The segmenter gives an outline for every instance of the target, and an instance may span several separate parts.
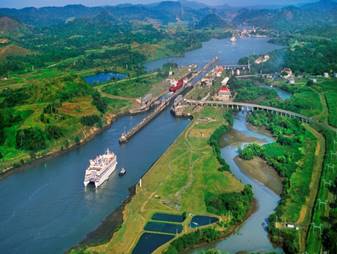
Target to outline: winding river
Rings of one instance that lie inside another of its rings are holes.
[[[241,226],[236,232],[224,240],[212,245],[212,247],[226,251],[230,253],[236,253],[240,251],[245,251],[249,252],[254,251],[263,253],[273,251],[273,252],[282,253],[281,249],[273,247],[268,237],[268,234],[266,230],[267,220],[270,215],[278,204],[280,197],[264,185],[248,176],[240,170],[234,159],[238,154],[238,148],[243,146],[247,143],[236,143],[224,147],[221,151],[222,156],[230,166],[232,173],[241,181],[246,184],[250,184],[252,188],[257,205],[257,209]],[[246,113],[240,112],[235,116],[233,124],[233,129],[245,136],[254,138],[258,141],[264,143],[274,142],[272,138],[263,134],[251,130],[247,128]],[[193,253],[199,253],[198,249]]]
[[[119,146],[118,138],[125,128],[129,128],[139,121],[144,115],[119,117],[110,128],[87,143],[75,149],[44,162],[38,162],[26,169],[17,172],[0,180],[0,198],[1,202],[0,217],[0,253],[10,254],[15,253],[49,253],[62,253],[82,240],[86,235],[97,227],[107,215],[117,208],[129,195],[128,189],[136,183],[139,179],[163,153],[189,123],[189,119],[177,119],[171,116],[167,109],[125,145]],[[181,65],[196,63],[200,66],[207,62],[215,56],[219,56],[221,63],[234,64],[241,58],[253,54],[261,54],[279,47],[269,43],[263,38],[238,39],[236,44],[231,44],[227,39],[221,40],[211,40],[203,44],[202,48],[189,52],[183,58],[171,58],[153,62],[147,65],[148,70],[157,68],[164,63],[174,61]],[[266,232],[261,230],[260,222],[270,214],[276,205],[278,198],[269,190],[241,173],[235,164],[231,164],[234,174],[244,182],[255,184],[254,191],[260,206],[258,211],[241,227],[240,231],[244,238],[234,235],[218,244],[219,248],[234,250],[243,245],[251,235],[246,235],[244,228],[253,229],[257,238],[251,238],[253,248],[269,248]],[[104,151],[108,148],[112,149],[118,156],[118,168],[125,167],[128,172],[123,178],[119,178],[116,173],[97,191],[85,190],[83,186],[83,176],[89,160]],[[235,151],[224,148],[223,153],[224,157],[229,158],[235,156]],[[237,118],[234,128],[240,128],[246,125],[244,119]]]

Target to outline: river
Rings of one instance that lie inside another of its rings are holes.
[[[266,228],[268,218],[278,204],[280,197],[264,185],[243,173],[233,159],[238,155],[238,148],[243,146],[247,143],[237,143],[231,145],[225,146],[221,151],[222,156],[229,165],[232,173],[241,181],[246,184],[250,184],[252,188],[257,205],[257,209],[240,227],[236,232],[224,240],[210,246],[211,247],[229,252],[234,254],[240,251],[255,252],[272,252],[282,253],[281,249],[273,247],[268,237],[268,234]],[[233,124],[233,129],[247,137],[254,137],[258,142],[267,143],[273,142],[272,138],[261,133],[250,130],[247,126],[246,117],[246,113],[240,112],[235,116]],[[199,253],[200,249],[193,251],[193,253]]]
[[[15,253],[38,253],[62,253],[80,241],[100,224],[104,218],[120,205],[128,197],[128,191],[161,155],[185,128],[190,122],[186,119],[177,119],[171,116],[168,110],[166,110],[127,143],[121,147],[118,142],[118,138],[125,128],[129,128],[139,121],[145,115],[129,116],[121,117],[113,123],[112,127],[82,146],[44,162],[38,162],[26,169],[17,172],[0,180],[0,198],[1,202],[0,217],[0,253],[10,254]],[[202,48],[189,52],[183,58],[172,58],[148,63],[147,69],[157,68],[165,62],[174,61],[181,65],[196,63],[200,66],[206,63],[215,56],[219,57],[221,63],[234,64],[242,57],[254,54],[262,54],[279,47],[271,44],[265,38],[239,39],[234,45],[227,40],[212,40],[203,44]],[[125,167],[128,173],[120,179],[116,173],[97,191],[86,191],[83,186],[83,176],[89,160],[104,151],[108,148],[112,149],[118,156],[118,168]]]

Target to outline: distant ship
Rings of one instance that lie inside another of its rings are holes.
[[[86,186],[90,183],[94,184],[95,188],[99,187],[104,181],[106,181],[116,168],[117,162],[117,157],[112,151],[111,153],[109,149],[107,149],[106,153],[102,155],[97,156],[94,160],[90,160],[90,164],[85,173],[84,184]]]
[[[233,35],[230,39],[231,42],[233,43],[237,41],[237,38]]]

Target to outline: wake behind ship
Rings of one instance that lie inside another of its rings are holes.
[[[117,162],[117,156],[112,152],[108,149],[107,149],[106,153],[102,155],[97,156],[94,160],[90,160],[90,164],[85,173],[84,184],[86,187],[89,183],[93,183],[95,186],[95,188],[99,187],[104,181],[106,181],[116,168]]]

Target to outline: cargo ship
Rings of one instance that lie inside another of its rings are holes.
[[[178,90],[182,88],[184,85],[184,81],[183,79],[179,79],[174,85],[170,86],[169,91],[174,93]]]
[[[113,172],[115,171],[117,163],[117,156],[112,152],[108,149],[107,149],[106,153],[102,155],[97,156],[94,160],[90,160],[89,163],[89,167],[85,170],[84,186],[86,186],[91,183],[94,184],[95,188],[99,187],[102,183],[106,181]]]

